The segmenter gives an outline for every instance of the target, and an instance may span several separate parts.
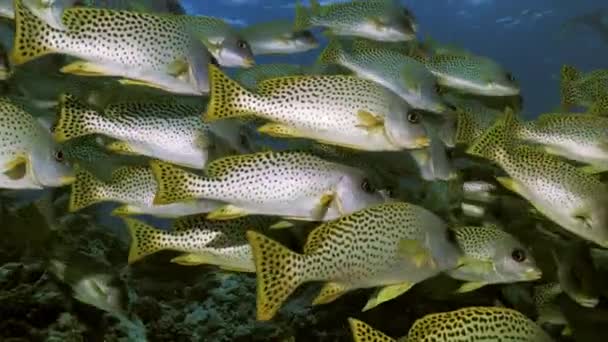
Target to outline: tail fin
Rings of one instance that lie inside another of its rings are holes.
[[[76,165],[75,172],[76,181],[72,185],[69,203],[69,211],[74,212],[97,203],[105,201],[109,199],[108,192],[110,187],[85,169]]]
[[[131,237],[131,241],[128,259],[128,263],[131,264],[147,256],[164,249],[163,244],[166,236],[171,234],[155,228],[138,220],[127,218],[123,218]]]
[[[468,154],[495,161],[503,154],[506,147],[508,147],[509,138],[509,134],[513,132],[514,127],[517,123],[517,118],[511,109],[507,109],[502,119],[500,119],[470,146],[467,150]]]
[[[588,113],[590,114],[604,116],[608,116],[608,95],[603,95],[599,97],[598,97],[594,103],[588,109]]]
[[[317,63],[326,64],[340,64],[341,56],[343,52],[341,43],[338,39],[332,38],[329,42],[325,49],[321,53],[318,58]]]
[[[202,187],[199,189],[193,188],[192,183],[195,186],[205,179],[172,164],[154,160],[149,163],[158,185],[158,189],[153,202],[156,205],[170,204],[172,203],[189,201],[197,199],[201,194]]]
[[[396,340],[375,329],[367,324],[363,322],[353,318],[348,318],[349,323],[353,337],[354,342],[364,342],[368,341],[379,342],[392,342],[396,341]]]
[[[213,65],[209,65],[210,93],[210,99],[207,107],[207,111],[204,115],[204,121],[210,122],[222,119],[247,116],[255,112],[255,103],[257,100],[257,95],[250,92],[237,82],[231,79],[221,71],[221,69]]]
[[[72,96],[68,94],[65,94],[60,97],[59,106],[59,117],[56,123],[52,129],[54,137],[57,142],[61,142],[90,134],[96,133],[92,128],[87,125],[88,119],[101,117],[96,111],[85,106]]]
[[[311,0],[311,8],[310,10],[302,5],[300,0],[296,1],[295,14],[295,19],[294,26],[293,30],[296,32],[305,30],[310,28],[311,24],[310,19],[313,11],[317,7],[317,11],[320,6],[317,1]]]
[[[54,35],[61,34],[61,32],[45,22],[43,18],[52,17],[51,13],[47,16],[45,13],[52,11],[50,7],[42,12],[31,9],[39,8],[41,5],[27,4],[33,1],[23,0],[14,0],[15,22],[15,35],[14,44],[10,58],[11,65],[15,66],[23,64],[29,61],[54,52],[53,47],[51,46],[49,37],[53,37]]]
[[[561,104],[563,109],[566,110],[570,107],[577,104],[576,101],[576,90],[574,86],[573,87],[573,82],[577,81],[580,77],[580,72],[571,66],[563,65],[561,71],[561,82],[560,86],[561,96]]]
[[[257,280],[257,319],[263,321],[272,319],[289,296],[295,291],[298,286],[306,281],[306,269],[305,256],[297,253],[293,252],[279,243],[259,233],[252,231],[247,231],[247,238],[252,248],[255,263]]]

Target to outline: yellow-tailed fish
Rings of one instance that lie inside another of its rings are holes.
[[[436,77],[421,63],[394,50],[378,48],[361,43],[332,39],[328,45],[319,57],[319,62],[324,63],[341,65],[352,71],[359,77],[373,81],[391,90],[405,100],[413,107],[438,113],[442,113],[447,110],[447,106],[438,94],[438,85]]]
[[[541,328],[523,314],[513,309],[498,307],[467,307],[452,311],[429,314],[415,321],[406,336],[398,340],[403,342],[489,342],[508,341],[531,342],[552,342],[551,337]],[[389,337],[358,320],[350,318],[349,321],[355,342],[391,342],[397,340]]]
[[[516,123],[514,130],[516,137],[529,143],[539,144],[543,146],[546,152],[560,156],[589,165],[588,171],[602,172],[608,170],[608,117],[586,114],[564,113],[553,113],[542,115],[534,121],[522,124]]]
[[[157,187],[157,183],[149,166],[127,166],[116,169],[112,174],[111,179],[107,182],[102,181],[83,168],[76,166],[76,180],[72,185],[69,206],[70,213],[101,202],[117,202],[123,204],[113,211],[113,215],[119,216],[140,215],[151,215],[170,218],[210,212],[224,205],[215,201],[205,200],[193,201],[163,205],[157,205],[153,203]]]
[[[171,261],[183,265],[194,265],[209,264],[218,266],[223,269],[246,272],[255,272],[255,267],[250,246],[246,238],[246,230],[253,230],[263,232],[267,230],[272,223],[270,218],[252,216],[228,221],[207,221],[204,216],[196,215],[176,219],[172,225],[172,230],[168,231],[157,229],[141,221],[129,218],[124,219],[131,236],[131,244],[128,261],[133,263],[149,255],[162,250],[171,250],[185,253],[176,257]]]
[[[199,176],[173,165],[156,161],[151,163],[158,183],[158,191],[153,203],[166,204],[197,199],[205,199],[226,202],[226,206],[220,208],[210,214],[209,219],[228,219],[252,214],[282,216],[301,220],[322,221],[336,218],[384,201],[383,196],[372,186],[364,173],[357,169],[327,161],[307,153],[293,152],[262,152],[254,154],[229,156],[211,162],[204,170],[205,176]]]
[[[171,15],[170,18],[175,22],[180,23],[185,30],[190,33],[204,45],[220,65],[227,67],[250,67],[255,64],[254,57],[250,45],[235,28],[230,25],[223,19],[214,17],[195,15]]]
[[[208,92],[208,64],[211,57],[202,43],[198,41],[188,32],[183,23],[173,19],[173,16],[93,8],[77,7],[66,9],[62,18],[67,30],[58,30],[40,20],[23,4],[23,0],[15,0],[16,18],[15,42],[10,61],[17,66],[50,53],[60,53],[81,59],[62,68],[62,72],[86,76],[114,76],[124,78],[124,82],[132,84],[144,84],[176,93],[199,95]]]
[[[479,101],[459,98],[455,96],[445,96],[446,100],[452,104],[457,108],[456,113],[456,120],[453,127],[445,127],[450,129],[450,137],[453,132],[453,140],[454,144],[464,145],[468,145],[474,142],[502,116],[503,112],[487,107]]]
[[[471,226],[454,228],[455,240],[462,251],[463,255],[458,267],[447,272],[453,278],[466,281],[457,292],[469,292],[490,284],[512,283],[522,281],[533,281],[539,279],[542,274],[528,248],[510,234],[493,225],[479,227]]]
[[[608,247],[608,187],[600,182],[599,179],[582,171],[557,157],[550,155],[532,146],[524,145],[513,145],[513,127],[517,119],[512,111],[508,110],[503,119],[498,122],[481,137],[466,151],[470,154],[488,159],[497,163],[506,173],[508,177],[497,177],[498,181],[508,189],[517,193],[526,199],[541,213],[569,232],[589,241],[594,242],[601,246]]]
[[[416,25],[413,17],[410,11],[397,3],[389,0],[358,0],[321,6],[318,0],[311,0],[311,9],[303,7],[299,0],[296,4],[296,9],[294,29],[298,30],[307,29],[311,27],[322,27],[333,35],[342,36],[353,36],[388,42],[407,41],[415,39]]]
[[[253,55],[285,54],[289,54],[309,51],[318,47],[319,43],[310,30],[294,31],[293,22],[289,20],[281,20],[283,19],[264,22],[250,25],[240,31],[241,35],[250,44]]]
[[[257,319],[262,320],[272,319],[283,304],[299,285],[307,282],[322,281],[326,283],[312,305],[329,303],[349,291],[361,288],[380,287],[368,302],[365,309],[369,309],[400,295],[417,283],[455,266],[460,251],[449,241],[446,225],[436,216],[425,209],[408,203],[395,202],[374,206],[317,227],[309,235],[302,254],[294,252],[262,234],[250,231],[247,236],[253,250],[257,279]]]
[[[272,121],[258,129],[264,133],[278,137],[307,138],[329,144],[371,151],[396,150],[426,147],[430,144],[423,123],[423,115],[389,90],[373,82],[352,76],[333,75],[327,76],[299,76],[275,78],[258,83],[257,93],[252,93],[225,75],[216,66],[210,66],[212,94],[204,117],[207,122],[223,119],[252,115]]]
[[[469,55],[435,55],[425,60],[424,64],[437,78],[440,85],[451,88],[459,89],[464,92],[480,95],[491,96],[509,96],[518,95],[520,91],[519,86],[510,72],[506,71],[503,67],[494,61],[486,57]]]
[[[108,148],[113,151],[139,154],[163,160],[194,169],[202,169],[208,161],[214,142],[209,130],[209,125],[203,123],[200,117],[203,106],[182,105],[177,102],[160,103],[153,101],[124,102],[109,105],[102,113],[83,104],[70,95],[64,95],[60,102],[60,114],[57,123],[53,129],[54,138],[60,142],[90,134],[101,134],[119,140],[110,144]]]
[[[56,187],[68,184],[73,181],[73,171],[58,152],[58,147],[51,134],[37,119],[28,112],[28,108],[24,105],[23,100],[5,97],[0,97],[0,188],[17,189],[40,189],[44,187]]]
[[[608,70],[596,70],[586,74],[582,74],[572,66],[564,65],[561,70],[561,102],[563,109],[567,110],[573,106],[581,106],[588,107],[589,111],[595,114],[599,114],[608,115]]]

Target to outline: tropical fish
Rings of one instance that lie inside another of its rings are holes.
[[[455,228],[455,239],[464,255],[457,268],[447,271],[447,274],[454,278],[466,281],[457,292],[470,292],[488,284],[507,283],[522,281],[533,281],[539,279],[542,274],[529,250],[514,237],[495,225],[489,225],[481,227],[470,226]]]
[[[563,293],[563,290],[558,282],[551,282],[535,286],[533,292],[533,300],[537,315],[537,324],[541,326],[546,324],[557,325],[568,325],[566,318],[556,301],[559,295]]]
[[[32,115],[22,99],[4,97],[0,97],[0,188],[17,189],[40,189],[44,187],[59,187],[70,183],[74,180],[72,168],[64,160],[49,131]]]
[[[151,215],[169,218],[211,212],[224,204],[214,201],[206,200],[192,201],[185,203],[177,203],[165,205],[157,205],[153,203],[157,187],[157,183],[149,166],[125,166],[114,171],[109,182],[104,182],[83,168],[76,166],[76,180],[72,185],[72,190],[70,196],[69,211],[74,212],[100,202],[117,202],[123,204],[111,213],[117,216],[144,215]]]
[[[169,16],[153,15],[153,14],[80,7],[69,8],[64,11],[63,18],[67,30],[57,30],[39,19],[23,4],[23,0],[15,0],[16,14],[15,18],[16,26],[15,43],[11,56],[11,62],[17,66],[50,53],[60,53],[81,59],[62,68],[61,72],[87,76],[100,75],[122,77],[124,82],[131,84],[144,84],[176,93],[198,95],[208,92],[208,64],[211,58],[203,44],[192,37],[182,24]],[[122,39],[114,38],[121,35]]]
[[[341,3],[337,3],[321,6],[317,0],[310,0],[311,6],[310,10],[301,6],[299,0],[296,4],[295,25],[294,29],[298,31],[312,27],[323,27],[331,34],[341,36],[353,36],[388,42],[415,40],[416,26],[410,11],[393,1],[379,0],[359,0]]]
[[[227,67],[250,67],[255,64],[254,57],[250,45],[241,35],[237,30],[220,18],[196,15],[174,15],[169,17],[175,22],[181,24],[184,29],[205,45],[207,49],[217,61],[221,65]]]
[[[381,287],[367,303],[365,310],[396,297],[405,292],[416,283],[455,266],[460,251],[448,240],[447,227],[439,218],[422,207],[402,202],[395,202],[373,206],[317,227],[309,234],[302,254],[296,253],[260,233],[249,231],[247,236],[252,248],[256,267],[257,283],[257,318],[262,321],[271,319],[294,290],[303,283],[314,281],[326,281],[325,285],[314,301],[313,305],[329,303],[349,291],[360,288]]]
[[[434,75],[421,63],[394,50],[369,47],[360,42],[356,46],[351,42],[332,39],[319,58],[319,62],[324,63],[341,65],[351,70],[359,77],[373,81],[393,91],[415,108],[441,113],[448,109],[438,93],[438,83]]]
[[[504,69],[501,65],[486,57],[470,55],[446,55],[443,54],[430,57],[424,62],[429,71],[437,77],[439,84],[446,87],[453,88],[469,93],[487,96],[512,96],[520,94],[520,89],[512,74]]]
[[[424,342],[428,341],[441,342],[452,342],[456,336],[460,342],[489,341],[553,342],[552,338],[541,328],[523,314],[513,309],[498,307],[466,307],[457,310],[426,315],[416,321],[402,341],[411,342]],[[380,341],[384,342],[397,341],[372,328],[363,322],[351,318],[349,321],[355,342],[374,341]]]
[[[158,191],[154,200],[154,204],[167,204],[198,199],[207,199],[228,203],[208,215],[209,219],[229,219],[253,214],[282,216],[299,220],[324,221],[336,218],[384,201],[383,197],[370,183],[363,172],[353,168],[330,162],[306,153],[290,152],[262,152],[254,154],[229,156],[211,162],[204,170],[205,176],[199,176],[173,165],[156,161],[151,163],[158,183]]]
[[[305,75],[309,73],[304,66],[295,64],[279,63],[274,63],[270,64],[260,64],[247,69],[243,69],[238,71],[235,76],[235,80],[244,87],[252,91],[256,91],[258,83],[262,82],[262,81],[275,78],[288,76]]]
[[[513,145],[512,139],[513,135],[512,128],[517,119],[512,111],[508,110],[503,118],[466,151],[470,154],[494,161],[507,173],[508,177],[497,177],[498,181],[508,189],[519,194],[527,200],[541,213],[566,230],[584,239],[594,242],[603,247],[608,247],[608,212],[606,208],[608,204],[608,188],[595,177],[585,173],[574,166],[554,156],[545,153],[532,146],[524,145]]]
[[[184,9],[181,5],[179,0],[79,0],[77,4],[83,6],[104,8],[120,10],[125,10],[142,12],[159,13],[186,14]]]
[[[457,108],[456,115],[455,129],[450,130],[455,133],[453,140],[455,144],[468,145],[473,143],[503,115],[503,112],[490,108],[475,100],[462,99],[455,96],[445,96],[446,100]]]
[[[561,101],[562,107],[566,110],[573,106],[583,106],[588,107],[590,113],[608,115],[608,70],[596,70],[583,75],[578,70],[571,66],[563,65],[561,72]]]
[[[214,66],[210,66],[212,94],[204,119],[209,123],[220,119],[242,117],[252,115],[272,121],[259,129],[260,132],[279,137],[308,138],[329,144],[370,151],[379,151],[421,148],[429,145],[429,139],[422,124],[423,116],[391,91],[373,82],[350,76],[333,75],[284,77],[266,80],[258,84],[258,93],[249,92]]]
[[[194,169],[202,169],[209,159],[214,143],[209,131],[209,125],[203,123],[199,116],[205,107],[185,105],[173,101],[165,103],[150,101],[123,102],[110,105],[101,113],[88,107],[69,95],[64,95],[60,101],[60,110],[59,119],[53,129],[54,138],[60,142],[90,134],[102,134],[118,140],[108,145],[107,148],[116,152],[138,154],[160,159]]]
[[[162,250],[172,250],[185,253],[172,259],[172,262],[184,265],[194,265],[207,264],[216,265],[223,269],[244,272],[255,272],[255,267],[251,250],[245,235],[247,230],[253,230],[262,232],[267,231],[271,224],[271,218],[251,216],[227,221],[210,221],[205,219],[204,215],[196,215],[177,219],[173,222],[171,231],[157,229],[141,221],[129,218],[124,219],[131,236],[131,245],[129,253],[129,263],[133,263],[149,255]]]
[[[250,45],[254,55],[283,54],[289,54],[309,51],[318,47],[319,43],[313,34],[308,30],[294,31],[293,26],[293,22],[289,20],[272,20],[274,21],[263,22],[251,25],[239,31],[243,37]]]
[[[62,15],[65,9],[74,5],[79,0],[23,0],[23,5],[27,7],[31,12],[35,16],[52,27],[58,30],[66,30],[66,28],[62,21]],[[11,19],[15,19],[14,0],[0,0],[0,16]]]
[[[598,172],[608,171],[608,118],[595,115],[583,114],[552,113],[542,115],[533,122],[520,124],[516,123],[514,133],[517,138],[528,142],[542,145],[546,152],[560,156],[589,165],[588,170]]]

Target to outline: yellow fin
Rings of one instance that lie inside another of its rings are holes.
[[[243,217],[250,214],[245,210],[236,206],[229,204],[216,209],[208,214],[207,217],[208,220],[229,220],[238,218]]]
[[[579,168],[580,171],[585,173],[594,175],[608,171],[608,166],[603,166],[603,167],[591,165],[587,165]]]
[[[178,59],[176,60],[168,66],[168,73],[173,76],[175,77],[179,77],[180,75],[187,74],[189,71],[190,66],[188,62],[185,58],[181,58],[183,59]]]
[[[383,303],[391,300],[398,297],[406,292],[413,287],[414,284],[409,282],[403,282],[403,283],[392,285],[386,286],[376,290],[373,295],[369,299],[362,311],[367,311],[374,308],[379,305]]]
[[[295,290],[299,285],[309,280],[307,261],[306,256],[294,252],[277,242],[261,234],[254,231],[248,231],[246,235],[252,250],[255,264],[257,284],[256,304],[257,314],[257,319],[263,321],[272,319],[286,300]]]
[[[162,204],[167,204],[181,202],[196,201],[198,194],[196,190],[191,188],[191,185],[204,180],[200,177],[172,164],[156,160],[152,160],[150,164],[151,169],[155,177],[157,183],[158,189],[155,196],[153,204],[157,205]],[[204,194],[199,194],[203,197]]]
[[[433,256],[428,249],[424,246],[417,240],[409,240],[405,239],[400,241],[398,249],[399,253],[407,258],[411,259],[415,266],[419,268],[426,266],[432,268],[436,268],[437,266]]]
[[[488,261],[480,260],[468,257],[469,256],[465,256],[458,259],[459,268],[465,268],[470,270],[478,274],[484,274],[482,275],[488,274],[494,271],[494,265],[492,261]]]
[[[68,94],[64,94],[60,96],[59,104],[60,102],[59,117],[55,125],[52,130],[55,140],[59,142],[63,142],[74,138],[96,133],[89,125],[89,120],[96,121],[103,121],[103,118],[96,111],[89,108],[84,105],[74,97]]]
[[[154,83],[142,80],[137,80],[124,78],[119,80],[118,79],[118,83],[122,85],[131,86],[137,86],[153,88],[166,91],[171,91],[171,89],[169,89],[161,85]]]
[[[15,25],[15,33],[13,41],[14,42],[9,59],[11,65],[16,66],[23,64],[29,61],[54,52],[48,43],[50,34],[55,38],[63,35],[62,31],[55,30],[40,18],[32,13],[32,11],[23,4],[23,0],[10,1],[14,3]]]
[[[104,66],[87,61],[77,61],[69,64],[61,68],[60,72],[79,76],[104,76],[108,74]]]
[[[70,212],[74,212],[97,203],[105,201],[108,199],[107,193],[108,185],[97,178],[94,175],[83,168],[76,166],[75,171],[75,180],[71,186],[72,188],[70,193],[69,210]]]
[[[255,269],[253,268],[240,267],[232,265],[225,265],[226,261],[222,258],[212,254],[213,253],[185,253],[172,259],[171,258],[171,262],[184,266],[213,265],[227,271],[241,272],[245,272],[250,273],[255,272]]]
[[[367,324],[363,322],[353,318],[348,319],[354,342],[396,342],[396,340],[373,328]]]
[[[214,65],[209,65],[210,97],[206,112],[203,119],[206,123],[222,119],[237,117],[245,117],[256,114],[253,104],[259,100],[256,94],[251,93],[243,87],[237,82],[231,79],[222,72],[219,68]]]
[[[507,177],[496,177],[497,181],[503,186],[507,189],[514,192],[519,194],[520,192],[521,194],[520,189],[516,182],[511,178]]]
[[[330,204],[331,204],[335,197],[335,195],[332,191],[332,193],[327,193],[322,195],[319,202],[315,208],[313,209],[312,216],[315,219],[321,220],[325,215],[326,214]]]
[[[382,120],[378,118],[373,114],[362,110],[357,113],[359,124],[356,126],[359,127],[364,128],[368,130],[377,129],[378,127],[382,127],[384,124],[383,120]]]
[[[122,154],[129,155],[136,155],[140,154],[138,153],[130,146],[128,142],[122,141],[114,141],[106,145],[106,149],[110,151],[115,152]]]
[[[294,225],[293,223],[288,221],[283,220],[274,224],[269,227],[271,229],[285,229],[294,227]]]
[[[113,216],[120,217],[131,216],[139,213],[136,213],[132,212],[131,207],[130,205],[121,205],[112,211],[110,215]]]
[[[306,137],[296,129],[292,127],[277,123],[268,123],[258,128],[258,132],[274,137],[285,138],[301,138]]]
[[[149,255],[164,249],[163,242],[166,241],[166,237],[168,233],[164,232],[135,219],[125,218],[124,221],[131,237],[131,241],[128,259],[128,263],[131,264]]]
[[[348,291],[350,289],[345,285],[340,283],[334,282],[327,282],[323,287],[318,295],[314,300],[312,304],[317,305],[327,304],[334,301]]]
[[[471,292],[476,290],[486,285],[487,285],[487,283],[481,282],[465,282],[457,291],[456,289],[456,293],[462,293]]]
[[[16,180],[23,179],[27,175],[28,171],[28,158],[21,155],[5,165],[5,169],[7,169],[3,173],[12,180]]]

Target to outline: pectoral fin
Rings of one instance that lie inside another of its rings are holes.
[[[271,229],[285,229],[294,227],[294,224],[291,222],[283,220],[284,221],[280,221],[274,224],[269,227]]]
[[[579,170],[585,173],[594,175],[597,174],[599,174],[608,171],[608,166],[602,166],[589,165],[581,167],[580,166]]]
[[[494,266],[493,262],[475,259],[466,256],[459,258],[458,262],[459,268],[466,269],[477,274],[488,274],[494,271]]]
[[[403,283],[392,285],[387,286],[377,289],[368,301],[362,311],[367,311],[383,303],[391,300],[398,297],[406,292],[413,287],[414,284],[409,282],[403,282]]]
[[[363,128],[367,130],[375,130],[383,127],[384,123],[382,119],[380,119],[372,113],[366,111],[360,110],[362,111],[358,111],[357,115],[359,123],[357,127]]]
[[[185,59],[177,59],[172,63],[168,66],[167,73],[177,78],[182,77],[185,75],[188,75],[189,71],[189,64],[187,60]]]
[[[349,288],[345,285],[340,283],[334,282],[330,282],[325,284],[321,290],[319,294],[314,300],[312,304],[315,305],[327,304],[335,300],[347,292]]]
[[[437,266],[435,261],[430,251],[417,240],[410,240],[404,239],[399,242],[398,250],[399,254],[412,261],[417,268],[425,266],[432,268],[436,268]]]
[[[274,137],[285,138],[299,138],[306,137],[296,129],[292,127],[277,123],[268,123],[258,128],[258,132],[269,135]]]
[[[80,76],[110,76],[111,74],[106,66],[86,61],[76,61],[65,66],[60,69],[61,73],[65,73]]]
[[[122,141],[114,141],[106,145],[106,149],[110,151],[115,152],[122,154],[129,155],[139,155],[139,154],[128,142]]]
[[[507,177],[496,177],[497,181],[502,185],[509,190],[519,194],[521,193],[521,189],[520,189],[518,184],[511,178]]]
[[[139,80],[123,78],[117,81],[122,85],[135,86],[140,86],[153,88],[165,91],[169,91],[171,90],[158,84],[141,80]]]
[[[18,156],[13,160],[5,165],[5,171],[3,172],[6,176],[12,180],[18,180],[22,179],[27,175],[28,169],[27,165],[28,159],[23,156]]]
[[[319,202],[313,210],[312,215],[313,218],[320,220],[325,216],[330,205],[334,199],[335,195],[332,191],[331,193],[327,193],[321,196]]]
[[[487,285],[487,283],[481,282],[469,282],[462,284],[462,285],[457,291],[456,289],[456,293],[462,293],[471,292],[476,290],[486,285]]]
[[[247,211],[241,208],[237,207],[233,205],[226,205],[211,212],[207,215],[207,219],[212,220],[230,220],[249,215]]]

